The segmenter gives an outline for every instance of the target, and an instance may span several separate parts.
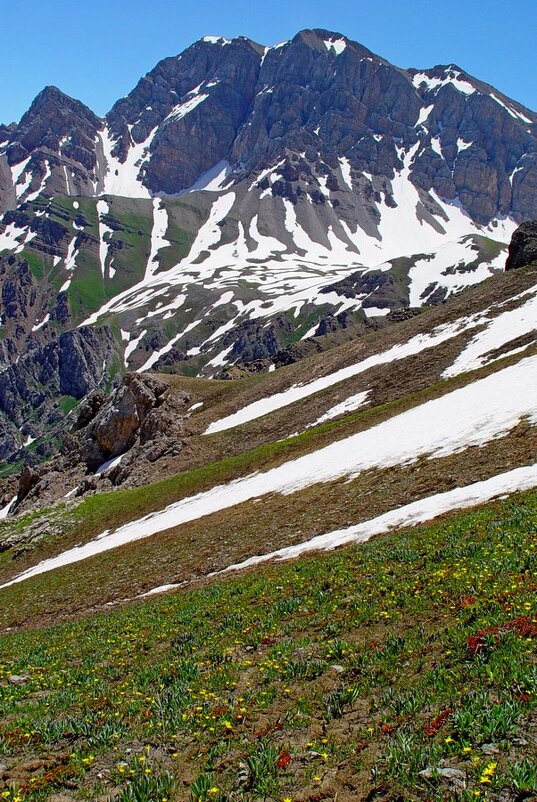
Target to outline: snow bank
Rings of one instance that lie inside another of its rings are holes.
[[[244,568],[274,559],[281,561],[291,559],[310,551],[323,550],[330,550],[346,544],[364,542],[374,536],[391,530],[414,526],[429,521],[445,513],[470,507],[481,504],[501,495],[531,489],[537,486],[537,463],[497,475],[487,480],[428,497],[396,509],[363,523],[315,537],[305,542],[260,556],[255,556],[244,561],[230,566],[221,571],[209,575],[212,576]],[[161,592],[159,588],[154,593]]]
[[[373,427],[262,473],[253,474],[184,499],[161,510],[129,523],[112,532],[104,532],[91,542],[71,549],[56,557],[45,560],[1,586],[6,587],[42,573],[79,561],[120,546],[271,493],[291,494],[312,485],[345,477],[352,479],[365,470],[408,464],[421,456],[442,457],[473,446],[479,446],[506,434],[524,417],[537,424],[537,357],[530,357],[487,377],[393,417]]]

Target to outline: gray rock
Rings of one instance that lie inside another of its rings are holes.
[[[10,684],[17,685],[24,684],[29,680],[29,676],[27,675],[12,675],[8,677],[8,681]]]
[[[499,754],[500,752],[499,748],[495,745],[491,743],[487,743],[489,744],[485,744],[481,745],[480,750],[485,754],[492,755]]]
[[[458,788],[464,788],[466,785],[466,773],[456,768],[444,767],[438,768],[427,768],[419,772],[419,775],[427,779],[439,776],[453,785]]]

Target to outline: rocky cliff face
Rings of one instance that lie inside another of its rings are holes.
[[[57,455],[41,467],[33,468],[26,467],[20,477],[13,511],[27,510],[64,497],[67,491],[71,497],[144,483],[154,462],[163,458],[177,456],[183,447],[183,434],[190,398],[188,394],[169,387],[156,377],[127,374],[121,379],[117,379],[110,393],[106,394],[99,390],[90,393],[73,416],[63,427]]]
[[[324,198],[323,188],[341,184],[340,159],[345,159],[345,176],[362,183],[363,195],[390,194],[388,183],[403,166],[409,168],[409,180],[420,191],[459,202],[476,223],[487,224],[500,215],[510,215],[519,222],[534,212],[537,189],[537,115],[452,64],[425,70],[401,70],[344,36],[320,29],[302,31],[290,41],[269,49],[242,37],[231,41],[211,36],[197,42],[180,55],[162,60],[102,121],[85,106],[51,86],[42,91],[17,126],[0,130],[4,169],[0,171],[4,208],[13,201],[5,166],[11,168],[18,199],[43,194],[94,195],[97,190],[122,195],[174,194],[191,188],[205,172],[226,160],[231,182],[237,183],[285,160],[277,192],[295,198],[308,184]]]
[[[116,357],[116,350],[110,330],[105,327],[62,328],[60,320],[68,324],[68,318],[62,317],[62,294],[58,295],[53,315],[46,313],[48,294],[45,287],[37,280],[25,260],[12,256],[7,259],[0,259],[0,291],[2,303],[2,324],[0,344],[0,460],[17,460],[24,452],[44,431],[53,432],[60,429],[65,413],[80,399],[100,385],[106,384],[109,379],[109,370]],[[41,457],[50,454],[54,450],[55,442],[54,437],[37,445]]]
[[[3,142],[0,172],[0,196],[5,208],[12,208],[14,195],[20,201],[34,199],[39,196],[50,197],[56,194],[79,195],[90,195],[95,192],[97,160],[96,139],[97,133],[102,126],[102,121],[82,103],[67,96],[55,87],[46,87],[36,98],[17,126],[4,134],[8,140]],[[9,175],[6,164],[11,173],[11,183],[5,178]]]

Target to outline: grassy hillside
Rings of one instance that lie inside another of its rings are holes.
[[[537,793],[535,703],[535,551],[537,527],[537,492],[531,492],[416,530],[394,533],[361,546],[216,580],[154,601],[47,630],[8,634],[0,639],[0,775],[5,785],[0,797],[10,800],[170,800],[361,800],[530,799]]]

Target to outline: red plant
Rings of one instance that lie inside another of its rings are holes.
[[[434,718],[431,722],[424,726],[424,731],[427,736],[432,737],[437,734],[440,729],[446,721],[450,718],[453,713],[453,709],[446,709]]]
[[[523,638],[537,637],[537,622],[533,621],[527,616],[519,616],[504,624],[487,627],[479,631],[474,635],[467,637],[467,656],[472,657],[481,652],[485,648],[489,635],[496,644],[502,635],[511,632]]]
[[[397,726],[398,725],[394,724],[385,723],[379,727],[381,733],[385,734],[389,734],[395,730]]]
[[[477,600],[475,596],[470,595],[460,599],[455,608],[457,610],[464,609],[474,604]]]
[[[277,765],[279,768],[284,770],[288,768],[288,767],[292,761],[292,756],[288,750],[283,750],[280,754],[277,761]]]

